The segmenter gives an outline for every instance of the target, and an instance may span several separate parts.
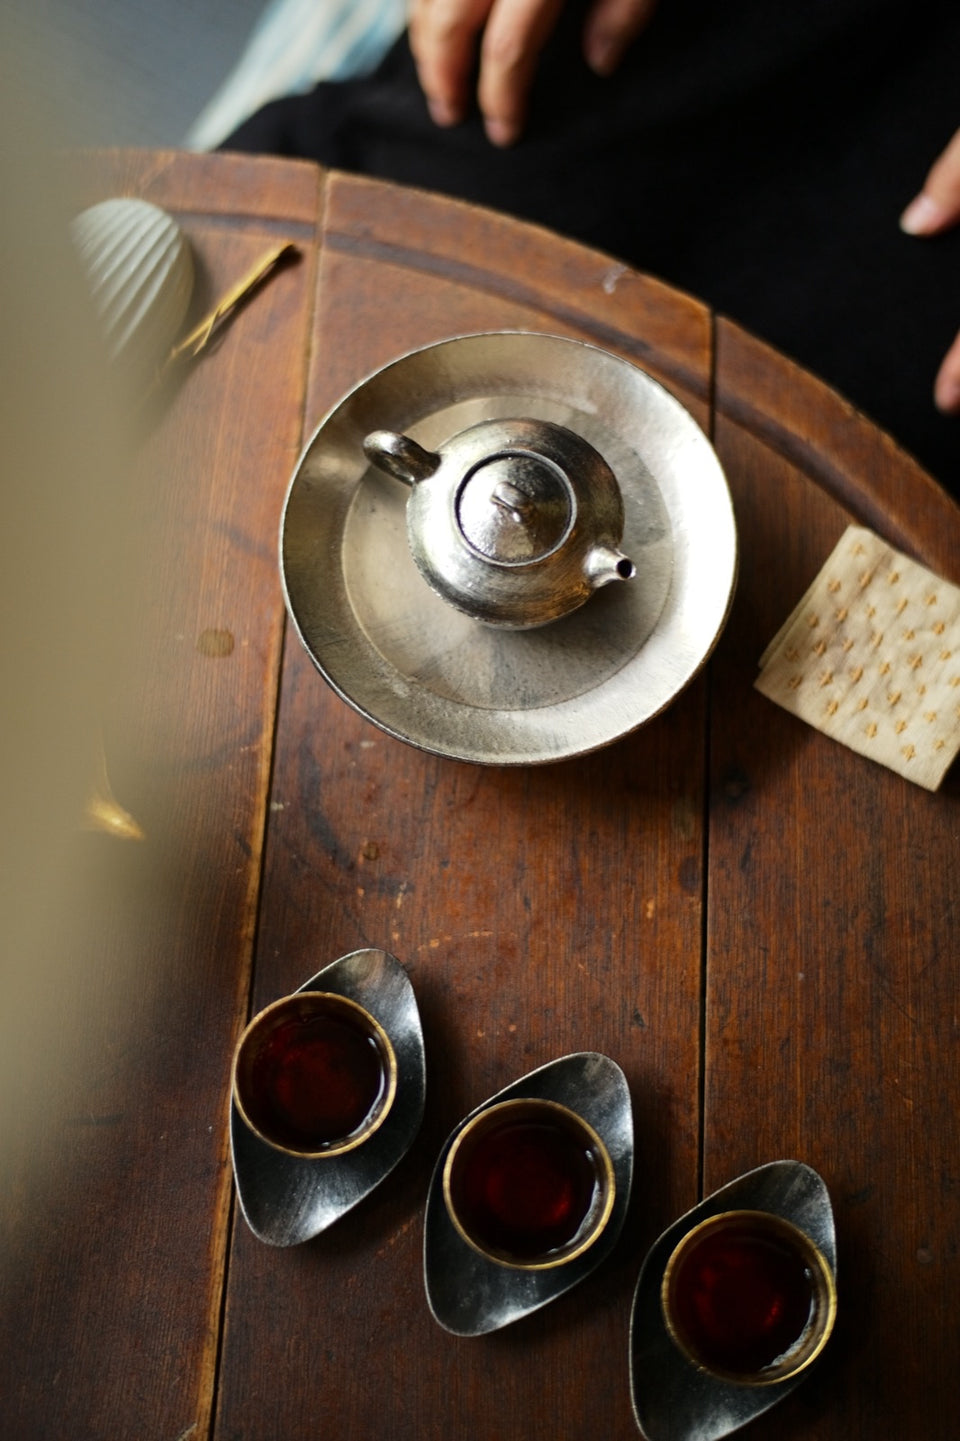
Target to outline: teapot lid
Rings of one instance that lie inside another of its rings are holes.
[[[546,456],[519,449],[498,452],[482,460],[468,475],[459,489],[456,510],[458,526],[465,540],[484,557],[502,564],[521,564],[543,558],[559,547],[569,534],[577,510],[568,480],[561,469]]]

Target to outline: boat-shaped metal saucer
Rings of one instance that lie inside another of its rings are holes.
[[[837,1263],[835,1228],[831,1203],[825,1183],[815,1170],[796,1160],[779,1160],[754,1169],[726,1185],[672,1224],[657,1240],[644,1260],[634,1298],[630,1332],[630,1368],[632,1401],[636,1422],[647,1441],[715,1441],[742,1427],[776,1403],[803,1380],[806,1370],[767,1386],[736,1385],[713,1378],[686,1358],[668,1334],[661,1307],[661,1287],[666,1266],[675,1246],[686,1233],[708,1217],[732,1210],[762,1211],[786,1219],[812,1239],[819,1248],[835,1276]]]
[[[498,1330],[556,1299],[591,1273],[611,1253],[624,1224],[632,1179],[634,1152],[632,1107],[625,1076],[613,1060],[595,1051],[566,1055],[522,1077],[470,1112],[448,1137],[433,1172],[426,1209],[424,1243],[424,1278],[428,1303],[435,1320],[446,1330],[458,1336],[476,1336]],[[443,1196],[443,1176],[447,1157],[458,1136],[473,1119],[502,1102],[531,1098],[545,1100],[567,1108],[588,1123],[603,1143],[613,1167],[614,1199],[606,1224],[588,1248],[565,1264],[543,1269],[516,1269],[485,1257],[462,1237],[450,1216]]]
[[[331,963],[298,989],[339,994],[359,1003],[377,1020],[391,1041],[397,1062],[397,1088],[393,1104],[382,1124],[363,1145],[338,1155],[314,1159],[282,1152],[256,1135],[243,1120],[235,1101],[231,1099],[231,1151],[239,1204],[249,1227],[259,1239],[273,1246],[291,1246],[305,1241],[322,1232],[382,1182],[406,1153],[420,1128],[425,1102],[425,1054],[420,1016],[410,980],[400,963],[388,953],[374,948],[355,951]]]
[[[457,337],[402,356],[359,384],[323,419],[300,459],[287,494],[281,526],[280,561],[286,603],[300,638],[319,671],[339,695],[386,732],[426,751],[475,763],[519,765],[559,760],[603,747],[659,714],[705,664],[726,621],[736,575],[737,541],[731,498],[717,456],[697,422],[662,385],[627,361],[590,344],[552,335],[504,332]]]

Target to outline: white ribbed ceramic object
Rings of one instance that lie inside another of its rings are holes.
[[[135,198],[117,198],[101,202],[80,213],[71,223],[71,236],[87,278],[112,360],[147,376],[162,363],[176,339],[187,312],[194,284],[194,265],[189,243],[172,217],[154,204]]]

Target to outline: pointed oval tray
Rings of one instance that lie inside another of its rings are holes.
[[[660,1290],[666,1264],[676,1244],[689,1229],[710,1216],[731,1209],[761,1210],[783,1217],[810,1236],[821,1249],[835,1275],[837,1263],[835,1229],[830,1198],[823,1180],[811,1167],[794,1160],[779,1160],[749,1171],[717,1191],[668,1227],[645,1257],[635,1293],[630,1330],[631,1392],[635,1419],[647,1441],[717,1441],[766,1411],[803,1380],[807,1371],[766,1387],[737,1386],[711,1378],[685,1358],[670,1338],[661,1312]]]
[[[373,948],[355,951],[333,962],[297,989],[302,991],[318,989],[344,995],[362,1004],[380,1023],[392,1041],[398,1063],[398,1085],[394,1103],[384,1122],[365,1144],[340,1156],[316,1159],[287,1155],[264,1142],[247,1127],[231,1098],[230,1136],[234,1174],[241,1211],[255,1236],[273,1246],[292,1246],[318,1235],[379,1185],[402,1158],[419,1130],[425,1103],[425,1053],[419,1012],[411,983],[401,964],[387,952]]]
[[[488,1099],[460,1122],[444,1143],[432,1177],[426,1210],[424,1244],[424,1277],[428,1303],[435,1320],[452,1335],[478,1336],[508,1325],[560,1296],[594,1270],[611,1252],[623,1227],[632,1179],[634,1149],[632,1109],[628,1087],[621,1069],[609,1058],[593,1051],[564,1056],[530,1073]],[[576,1112],[593,1127],[606,1146],[613,1164],[616,1186],[613,1209],[604,1231],[582,1256],[560,1267],[539,1271],[515,1270],[486,1259],[465,1242],[454,1227],[444,1204],[442,1189],[443,1167],[452,1142],[472,1116],[503,1100],[532,1097],[556,1101]]]

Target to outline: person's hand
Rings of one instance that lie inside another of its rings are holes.
[[[540,53],[556,24],[565,0],[409,0],[410,42],[420,80],[433,120],[440,126],[454,125],[465,117],[471,99],[470,84],[479,45],[480,64],[477,97],[489,140],[502,147],[517,141],[525,123],[527,102]],[[584,55],[591,68],[600,75],[612,73],[630,43],[651,18],[658,0],[594,0],[586,17],[583,34]]]
[[[908,235],[933,236],[950,228],[960,221],[960,130],[958,130],[930,171],[919,194],[908,206],[901,217],[901,227]],[[960,332],[942,362],[935,382],[934,397],[938,408],[949,414],[960,414]]]

